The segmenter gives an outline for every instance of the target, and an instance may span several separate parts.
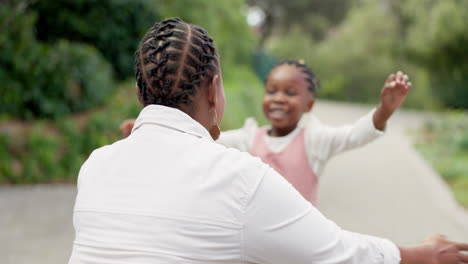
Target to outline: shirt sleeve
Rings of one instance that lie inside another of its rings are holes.
[[[225,146],[235,148],[241,151],[249,151],[254,139],[256,131],[258,127],[258,123],[252,118],[248,118],[245,122],[243,127],[239,129],[225,131],[221,132],[219,139],[216,142]]]
[[[373,117],[375,109],[369,112],[369,113],[357,120],[354,124],[337,127],[331,127],[323,125],[318,128],[314,127],[309,128],[309,143],[307,147],[320,152],[319,156],[323,159],[327,159],[339,153],[352,149],[363,146],[373,141],[382,135],[383,135],[385,130],[383,131],[376,129],[373,122]]]
[[[330,263],[351,264],[369,263],[396,264],[400,262],[400,254],[398,248],[390,241],[375,237],[344,231],[331,221],[327,219],[298,193],[286,180],[277,173],[270,169],[259,184],[254,195],[247,205],[243,237],[245,260],[250,263]]]

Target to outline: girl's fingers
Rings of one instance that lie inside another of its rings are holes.
[[[396,82],[394,81],[392,81],[387,84],[387,88],[394,88],[396,86]]]
[[[395,80],[395,76],[397,75],[393,74],[390,74],[386,81],[386,83],[388,83]]]

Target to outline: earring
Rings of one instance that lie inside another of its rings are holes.
[[[209,130],[209,132],[213,140],[217,140],[219,137],[221,132],[219,127],[217,123],[217,114],[216,109],[212,108],[210,111],[214,110],[214,117],[213,124]]]

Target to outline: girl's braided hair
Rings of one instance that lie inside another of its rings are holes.
[[[305,80],[308,84],[308,90],[314,94],[315,94],[317,89],[319,85],[318,79],[317,79],[315,74],[312,72],[311,68],[306,65],[303,60],[295,60],[289,59],[287,60],[280,61],[280,62],[273,66],[272,70],[270,72],[274,69],[282,65],[291,65],[297,68],[303,73],[305,74]]]
[[[178,108],[183,104],[190,105],[192,101],[191,97],[196,93],[198,88],[205,82],[210,81],[219,70],[219,62],[213,40],[204,29],[195,25],[188,24],[177,18],[173,18],[164,20],[150,28],[141,41],[135,55],[135,67],[136,81],[139,88],[139,96],[144,106],[155,104]]]

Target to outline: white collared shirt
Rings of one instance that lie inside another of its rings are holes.
[[[317,176],[320,176],[328,160],[335,155],[348,150],[363,146],[381,136],[384,132],[375,128],[373,121],[373,117],[375,108],[351,125],[346,125],[338,127],[332,127],[324,124],[311,113],[304,114],[295,130],[283,137],[272,137],[265,134],[265,143],[272,152],[280,152],[292,141],[301,129],[305,129],[305,148],[309,164]],[[217,142],[228,147],[232,147],[248,153],[252,148],[258,127],[257,121],[252,118],[248,118],[245,122],[243,128],[222,132]]]
[[[206,129],[186,114],[176,109],[151,104],[143,109],[130,136],[113,144],[95,150],[81,168],[78,180],[78,191],[73,218],[76,235],[69,264],[108,263],[329,263],[399,263],[400,258],[398,248],[388,240],[344,231],[327,219],[298,193],[286,180],[267,165],[246,153],[214,143]]]

